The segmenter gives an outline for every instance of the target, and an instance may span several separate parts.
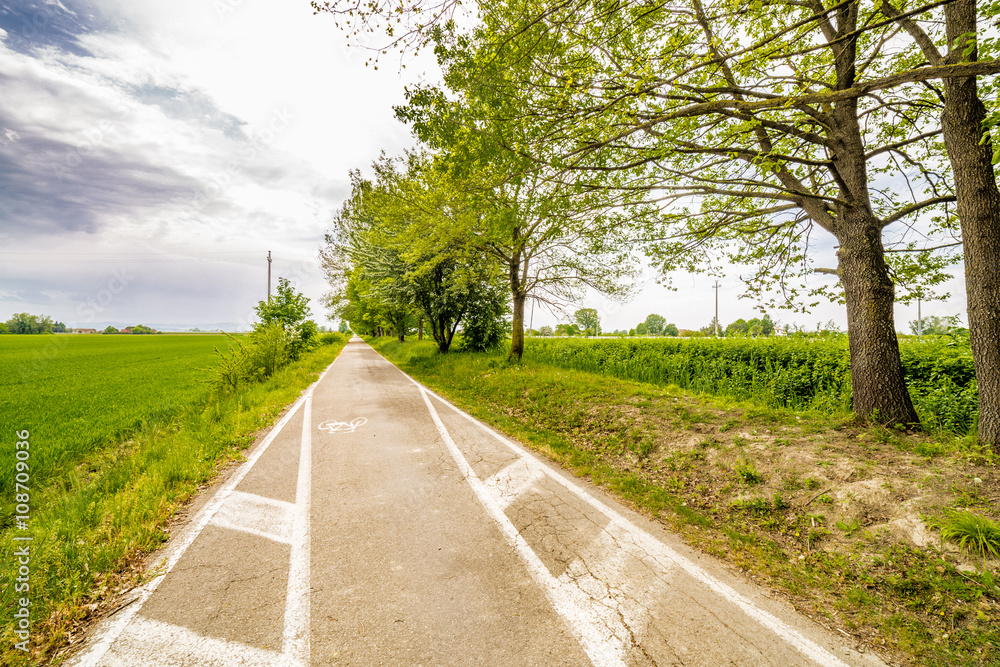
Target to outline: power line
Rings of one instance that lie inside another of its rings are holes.
[[[66,252],[0,251],[0,255],[18,255],[71,256],[133,256],[146,255],[161,256],[171,253],[159,252]],[[262,255],[267,251],[261,250],[244,250],[240,251],[198,251],[198,254],[207,255],[219,254]]]
[[[205,253],[219,255],[218,257],[173,257],[158,253],[16,253],[12,252],[4,253],[0,252],[0,263],[9,264],[19,264],[28,263],[37,264],[56,263],[60,264],[73,263],[77,264],[138,263],[202,263],[245,260],[250,261],[257,261],[266,255],[262,253],[252,254],[240,252],[236,253]],[[36,255],[39,257],[24,257],[27,255]]]

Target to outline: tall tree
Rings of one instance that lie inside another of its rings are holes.
[[[629,242],[629,232],[650,212],[644,208],[625,215],[620,208],[622,198],[557,181],[547,167],[504,147],[510,145],[532,146],[545,151],[545,138],[530,125],[510,120],[521,111],[517,101],[478,84],[479,76],[504,76],[504,72],[517,65],[517,59],[492,58],[489,54],[472,52],[469,40],[458,39],[452,48],[437,49],[447,84],[456,93],[452,96],[437,88],[420,88],[409,91],[409,104],[396,112],[399,117],[411,124],[419,137],[440,154],[466,198],[464,207],[477,214],[436,229],[435,239],[463,238],[501,265],[507,278],[512,301],[511,361],[520,361],[524,348],[525,304],[529,298],[555,306],[578,299],[587,288],[612,297],[624,296],[630,291],[626,279],[634,273],[635,260]]]
[[[649,315],[645,320],[645,324],[648,332],[654,335],[662,335],[666,324],[666,319],[662,316],[654,313]]]
[[[901,234],[932,212],[948,220],[954,198],[948,180],[935,170],[934,130],[926,127],[924,111],[934,105],[903,83],[955,75],[958,69],[912,67],[916,53],[897,54],[889,49],[900,29],[876,10],[848,0],[828,9],[818,2],[776,1],[747,19],[747,6],[735,1],[702,2],[694,0],[666,5],[580,1],[560,4],[537,2],[526,13],[506,4],[491,36],[496,49],[516,50],[533,65],[514,69],[499,83],[481,81],[481,86],[504,86],[508,97],[529,100],[531,121],[548,129],[551,144],[578,146],[556,165],[594,175],[595,188],[613,169],[629,173],[634,187],[655,190],[665,211],[663,239],[653,249],[663,269],[701,268],[722,254],[731,261],[760,267],[747,286],[752,295],[777,286],[783,288],[787,305],[802,301],[795,279],[811,275],[810,234],[817,228],[831,233],[838,242],[836,273],[844,290],[832,292],[846,302],[850,332],[854,408],[860,416],[909,425],[918,421],[903,378],[892,313],[895,291],[884,237]],[[909,200],[897,195],[892,179],[908,183]],[[558,48],[552,46],[551,34],[559,34]]]
[[[991,134],[986,124],[986,108],[979,96],[977,78],[973,76],[943,78],[941,125],[954,180],[957,199],[957,213],[961,226],[970,335],[979,395],[978,439],[1000,453],[1000,222],[1000,194],[993,165],[994,152]],[[911,18],[893,1],[883,0],[882,11],[887,16],[898,21],[919,47],[922,54],[932,66],[959,66],[979,60],[977,0],[952,0],[944,6],[944,35],[934,35],[936,24],[932,21],[921,22],[919,16]],[[991,3],[993,16],[999,5]],[[937,46],[942,40],[944,52]]]
[[[592,336],[596,336],[601,333],[600,320],[597,310],[592,308],[584,308],[576,311],[574,315],[574,319],[583,329],[586,335]]]
[[[362,178],[359,172],[352,172],[353,193],[336,217],[321,255],[328,280],[335,287],[330,303],[351,307],[352,300],[367,299],[369,316],[376,314],[388,323],[402,341],[405,334],[407,318],[417,310],[425,317],[441,353],[449,350],[457,329],[472,307],[483,307],[495,293],[493,286],[499,277],[495,265],[477,254],[462,236],[452,235],[446,238],[433,231],[449,227],[471,213],[452,188],[449,180],[427,156],[410,155],[403,172],[398,172],[396,160],[384,159],[375,164],[376,179],[374,183]],[[353,278],[355,288],[352,293],[346,290]]]

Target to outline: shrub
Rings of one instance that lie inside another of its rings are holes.
[[[470,311],[465,317],[463,325],[463,332],[459,345],[459,350],[478,352],[501,349],[507,337],[508,326],[504,318],[506,311],[506,299],[502,290],[492,287],[481,292],[475,300],[470,300]]]
[[[261,381],[270,377],[290,360],[290,336],[280,324],[272,323],[259,327],[249,334],[245,340],[240,340],[226,333],[236,343],[225,352],[214,349],[220,357],[220,362],[214,372],[213,384],[218,391],[235,391],[240,385]]]
[[[526,354],[542,363],[663,385],[672,384],[691,390],[784,407],[832,410],[851,408],[850,359],[846,334],[828,333],[821,336],[717,339],[713,338],[683,338],[568,340],[534,338],[526,343]],[[969,342],[953,336],[902,341],[899,348],[912,400],[925,425],[963,435],[974,428],[978,398]]]
[[[329,345],[341,343],[347,341],[347,336],[342,333],[335,332],[331,333],[323,333],[318,336],[318,343],[321,345]]]

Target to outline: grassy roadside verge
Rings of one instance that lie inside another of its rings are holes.
[[[13,586],[18,566],[14,551],[25,543],[14,541],[15,531],[7,528],[0,539],[0,553],[4,562],[2,604],[5,616],[0,647],[0,663],[16,667],[60,662],[65,648],[78,638],[81,626],[103,611],[108,601],[142,580],[142,560],[168,537],[167,526],[178,510],[228,464],[240,458],[244,449],[335,359],[344,343],[321,346],[259,384],[246,386],[231,394],[206,396],[165,420],[151,421],[134,432],[129,440],[108,446],[75,467],[71,474],[45,487],[32,489],[29,531],[16,534],[30,536],[30,590],[17,592]],[[30,598],[30,639],[27,653],[14,647],[22,639],[14,634],[13,621],[19,597]]]
[[[993,456],[962,439],[854,427],[848,413],[799,412],[686,393],[681,390],[533,363],[510,367],[501,356],[469,354],[437,355],[432,344],[380,339],[371,344],[401,368],[473,414],[667,524],[695,547],[717,556],[765,586],[783,592],[803,613],[900,665],[1000,665],[1000,590],[994,577],[1000,563],[967,552],[942,538],[924,519],[944,516],[947,509],[961,508],[997,521],[1000,517],[1000,481]]]

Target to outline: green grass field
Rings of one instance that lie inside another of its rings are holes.
[[[191,335],[108,336],[98,335],[0,335],[0,442],[5,443],[0,476],[0,494],[9,495],[13,480],[15,431],[30,431],[31,475],[34,486],[44,486],[62,477],[86,455],[127,437],[144,424],[168,419],[206,393],[210,370],[219,360],[213,348],[227,349],[232,339],[218,335]]]

